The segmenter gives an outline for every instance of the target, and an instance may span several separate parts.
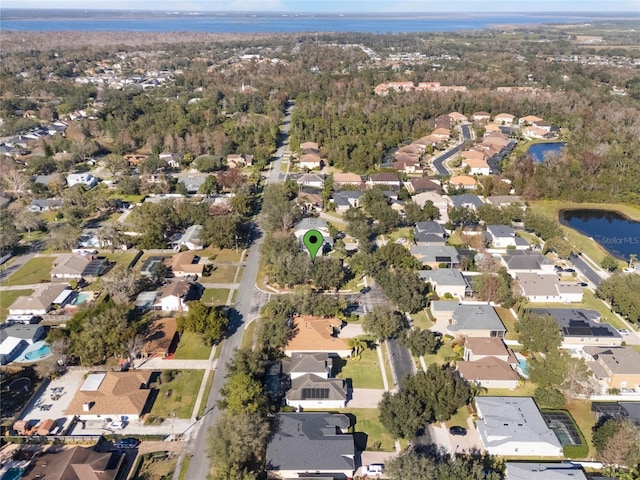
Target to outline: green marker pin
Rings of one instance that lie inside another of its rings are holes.
[[[313,229],[306,232],[303,238],[303,242],[309,253],[313,262],[315,259],[319,250],[320,250],[323,244],[323,237],[322,233],[317,230]]]

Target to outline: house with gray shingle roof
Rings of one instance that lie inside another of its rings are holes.
[[[505,338],[506,329],[500,318],[492,306],[488,305],[466,305],[461,305],[453,312],[451,324],[447,326],[447,331],[454,336],[481,337],[494,337]]]
[[[362,191],[355,190],[353,191],[346,190],[342,191],[338,191],[333,193],[333,202],[335,203],[337,212],[344,212],[351,208],[356,208],[360,205],[359,201],[361,196],[364,195]]]
[[[347,388],[345,379],[330,378],[323,378],[310,373],[306,373],[291,380],[291,388],[286,392],[286,404],[299,410],[311,408],[322,409],[344,408],[346,404],[347,394]]]
[[[458,251],[453,246],[424,246],[414,245],[410,247],[410,253],[420,261],[424,265],[430,266],[432,268],[438,268],[442,263],[447,268],[459,267],[460,261]]]
[[[505,474],[506,480],[588,480],[580,465],[569,462],[550,463],[546,462],[505,462],[506,469]]]
[[[540,253],[523,250],[508,250],[506,254],[501,258],[501,262],[507,269],[510,275],[515,278],[518,273],[524,273],[555,274],[553,262]]]
[[[424,281],[430,283],[434,291],[441,297],[448,293],[460,299],[464,299],[464,297],[471,294],[471,289],[467,280],[459,270],[444,268],[435,270],[422,270],[418,271],[419,277]]]
[[[489,236],[489,240],[494,248],[514,248],[517,250],[525,250],[529,249],[529,244],[525,239],[516,235],[515,229],[507,225],[487,225],[487,232]]]
[[[281,413],[276,415],[276,429],[267,446],[267,478],[306,478],[311,471],[314,477],[333,479],[345,479],[354,477],[355,465],[355,447],[353,436],[347,433],[350,426],[350,420],[346,415],[320,412],[308,412],[304,413]]]
[[[449,197],[453,207],[466,207],[472,210],[476,210],[477,208],[482,206],[484,203],[481,198],[476,195],[472,194],[461,194],[459,195],[452,195]]]

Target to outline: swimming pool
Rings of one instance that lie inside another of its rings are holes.
[[[87,302],[91,299],[92,299],[93,295],[92,293],[82,292],[75,294],[71,301],[70,302],[71,305],[80,305]]]
[[[528,378],[528,360],[520,355],[516,354],[517,364],[517,368],[521,374],[524,378]]]
[[[51,350],[49,345],[43,344],[38,349],[27,352],[24,356],[25,360],[33,361],[42,359],[51,354]]]
[[[2,476],[1,480],[19,480],[21,477],[24,471],[24,469],[17,467],[13,467],[9,469],[2,475]]]

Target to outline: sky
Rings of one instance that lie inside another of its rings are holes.
[[[146,10],[192,11],[240,11],[273,12],[316,12],[320,13],[347,12],[373,13],[380,12],[488,12],[606,12],[627,11],[640,12],[640,0],[538,0],[534,1],[514,0],[509,1],[501,0],[458,0],[454,3],[440,0],[253,0],[1,0],[1,8],[106,9]]]

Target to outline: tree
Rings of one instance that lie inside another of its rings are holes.
[[[112,176],[115,176],[117,173],[126,171],[129,167],[129,163],[123,156],[116,154],[112,153],[105,156],[102,161],[104,168],[110,172]]]
[[[498,303],[505,308],[509,308],[513,306],[515,302],[513,283],[513,279],[503,266],[495,273],[483,273],[480,275],[474,276],[472,282],[473,288],[477,293],[477,295],[480,300]]]
[[[568,367],[561,385],[561,389],[567,399],[571,399],[579,397],[584,398],[588,398],[593,394],[597,392],[597,385],[596,380],[592,372],[586,364],[584,359],[571,358],[568,364]]]
[[[562,237],[558,236],[549,239],[545,243],[544,254],[551,251],[556,253],[559,258],[563,259],[567,259],[574,253],[573,246],[569,241]]]
[[[367,342],[365,339],[358,337],[353,337],[348,339],[348,346],[353,350],[353,356],[360,358],[361,354],[367,347]]]
[[[569,354],[565,351],[556,350],[548,353],[545,357],[539,358],[533,358],[529,363],[529,376],[531,381],[538,385],[534,393],[534,397],[541,406],[549,408],[562,408],[565,402],[565,398],[560,390],[568,371],[568,367],[571,360]]]
[[[0,213],[0,252],[11,251],[18,243],[20,238],[15,225],[14,220],[7,210],[2,210]]]
[[[138,358],[141,353],[145,343],[144,339],[144,335],[136,334],[131,337],[127,338],[124,343],[122,348],[127,359],[129,364],[133,366],[133,361]]]
[[[441,344],[440,338],[438,337],[432,332],[428,330],[423,330],[416,328],[406,332],[405,336],[402,337],[402,342],[411,352],[415,356],[419,356],[436,353]]]
[[[204,183],[201,184],[198,190],[198,194],[210,195],[214,195],[218,193],[219,187],[216,176],[212,174],[207,176]]]
[[[498,480],[502,478],[500,471],[502,469],[492,457],[480,457],[464,456],[453,459],[448,456],[436,456],[423,453],[415,449],[409,449],[385,464],[385,475],[394,480],[457,480],[461,479],[470,480]]]
[[[533,232],[544,241],[546,241],[552,238],[557,237],[563,238],[564,236],[561,229],[554,219],[533,213],[529,210],[524,217],[524,226],[527,231]]]
[[[637,293],[640,289],[640,275],[633,273],[617,273],[604,280],[596,290],[596,295],[600,298],[607,300],[611,305],[614,311],[626,317],[631,321],[636,322],[640,321],[640,297]]]
[[[328,290],[330,289],[336,291],[343,285],[345,278],[345,272],[341,260],[337,258],[325,257],[317,257],[311,270],[312,279],[315,286],[322,290]]]
[[[204,243],[219,248],[233,248],[238,245],[240,240],[244,237],[243,232],[244,225],[239,215],[233,213],[225,215],[220,215],[207,218],[204,223],[201,235]]]
[[[19,215],[15,215],[14,220],[16,228],[22,231],[27,231],[30,238],[31,231],[39,229],[44,228],[44,223],[40,217],[36,213],[28,211],[22,211]]]
[[[110,271],[109,274],[102,278],[102,283],[105,290],[116,304],[126,304],[139,292],[138,277],[135,271],[122,265],[118,265]]]
[[[230,376],[220,392],[223,397],[218,404],[220,408],[236,413],[248,412],[255,413],[264,413],[267,407],[267,400],[261,382],[243,372],[237,372]]]
[[[78,239],[83,231],[80,228],[66,224],[59,224],[50,229],[47,241],[47,247],[55,251],[69,251],[76,246]]]
[[[528,312],[523,315],[521,319],[516,322],[515,328],[519,335],[519,340],[525,350],[532,352],[540,352],[546,354],[553,351],[557,351],[561,344],[562,340],[562,335],[557,323],[551,315],[538,315]]]
[[[189,309],[186,316],[179,317],[177,321],[177,328],[179,332],[189,331],[202,334],[207,342],[212,345],[221,341],[228,327],[229,321],[222,308],[208,306],[198,300],[188,302]]]
[[[372,335],[378,340],[382,341],[399,336],[400,332],[405,328],[406,324],[404,317],[401,313],[378,306],[376,306],[363,318],[363,330],[367,333]]]
[[[119,248],[126,243],[126,236],[120,224],[116,223],[110,223],[101,227],[98,231],[96,235],[102,247],[108,246],[112,252],[117,248]]]
[[[598,459],[607,464],[636,468],[640,463],[640,432],[634,424],[628,419],[609,419],[600,426],[595,428],[593,436],[593,443],[596,448]]]
[[[619,264],[617,260],[611,255],[606,255],[601,262],[600,266],[604,269],[610,272],[614,272],[615,271],[619,268]]]

